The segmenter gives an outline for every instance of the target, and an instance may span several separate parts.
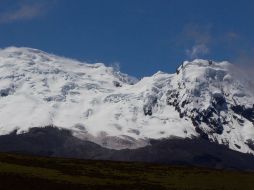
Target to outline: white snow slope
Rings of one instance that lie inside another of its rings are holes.
[[[60,128],[70,129],[76,137],[97,143],[105,147],[118,149],[127,148],[135,148],[147,145],[149,139],[158,139],[174,137],[190,138],[201,135],[213,141],[227,145],[232,149],[246,153],[254,153],[254,128],[253,124],[254,102],[253,84],[250,78],[241,76],[233,65],[227,62],[209,64],[206,60],[195,60],[191,62],[185,62],[178,69],[178,74],[170,74],[159,72],[150,77],[146,77],[139,81],[101,63],[89,64],[49,54],[35,49],[10,47],[0,50],[0,135],[9,134],[15,130],[19,133],[24,133],[33,127],[56,126]]]

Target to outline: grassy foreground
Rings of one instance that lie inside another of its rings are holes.
[[[0,190],[24,189],[28,190],[33,189],[39,190],[43,189],[66,190],[84,189],[119,190],[132,190],[139,189],[150,190],[170,189],[174,190],[205,189],[209,190],[230,189],[230,190],[237,189],[245,190],[254,188],[254,173],[245,172],[214,170],[198,168],[184,167],[176,167],[161,165],[141,163],[114,162],[110,161],[92,161],[72,159],[52,158],[28,156],[14,154],[0,153]]]

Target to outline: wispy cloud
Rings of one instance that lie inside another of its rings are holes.
[[[190,49],[186,49],[186,55],[192,59],[194,58],[198,58],[199,56],[203,56],[208,54],[210,50],[209,49],[205,44],[196,44]]]
[[[220,41],[222,46],[230,53],[231,57],[230,56],[230,61],[234,63],[240,67],[244,67],[246,71],[246,73],[248,69],[253,75],[254,73],[254,51],[253,44],[249,42],[250,41],[243,36],[238,33],[230,31],[221,36],[224,38]]]
[[[212,25],[202,25],[191,23],[189,23],[184,26],[182,34],[188,39],[196,43],[201,43],[203,44],[208,43],[210,42],[212,37],[211,35],[211,31]]]
[[[42,2],[40,1],[34,2],[24,1],[20,1],[15,8],[11,8],[1,13],[0,14],[0,22],[1,24],[14,22],[24,20],[30,20],[38,17],[41,16],[47,12],[49,8],[47,1]]]
[[[253,71],[254,69],[254,49],[247,49],[247,48],[243,50],[239,50],[238,54],[234,60],[232,61],[235,63],[241,65],[245,65],[243,66],[248,67],[252,69]]]
[[[226,37],[229,39],[234,40],[239,38],[239,34],[238,34],[235,32],[231,32],[233,31],[226,33]]]
[[[183,52],[188,59],[204,58],[205,59],[213,59],[212,55],[213,56],[218,59],[219,57],[223,60],[227,60],[236,65],[250,75],[254,75],[254,47],[251,39],[247,39],[244,35],[236,31],[230,30],[218,30],[214,25],[210,24],[204,24],[206,25],[191,23],[183,26],[182,30],[175,39],[175,43],[174,44],[175,48],[180,49],[182,54]]]
[[[211,28],[211,25],[203,26],[202,26],[195,24],[187,24],[184,28],[182,33],[183,39],[190,45],[185,50],[186,55],[190,58],[192,59],[195,58],[209,54],[210,50],[209,47],[210,41],[211,43],[212,36],[210,32]]]

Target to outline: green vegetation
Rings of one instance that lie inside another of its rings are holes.
[[[57,190],[72,189],[70,190],[81,189],[99,189],[103,190],[110,189],[130,190],[139,189],[149,190],[155,189],[190,190],[204,189],[211,190],[228,189],[232,190],[237,189],[245,190],[254,188],[254,173],[248,172],[213,170],[201,168],[181,167],[175,167],[163,165],[140,163],[117,162],[107,161],[92,161],[73,159],[52,158],[29,156],[14,154],[0,153],[0,189],[27,189],[25,190],[34,189],[52,189]]]

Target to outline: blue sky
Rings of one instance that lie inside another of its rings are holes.
[[[0,48],[11,46],[22,46],[36,48],[52,53],[90,62],[102,62],[108,65],[119,64],[122,72],[138,77],[148,76],[160,70],[166,72],[174,72],[176,67],[184,60],[191,60],[195,58],[201,58],[219,60],[228,60],[235,63],[246,65],[251,65],[254,57],[254,1],[250,0],[154,0],[36,0],[1,0],[0,5]]]

